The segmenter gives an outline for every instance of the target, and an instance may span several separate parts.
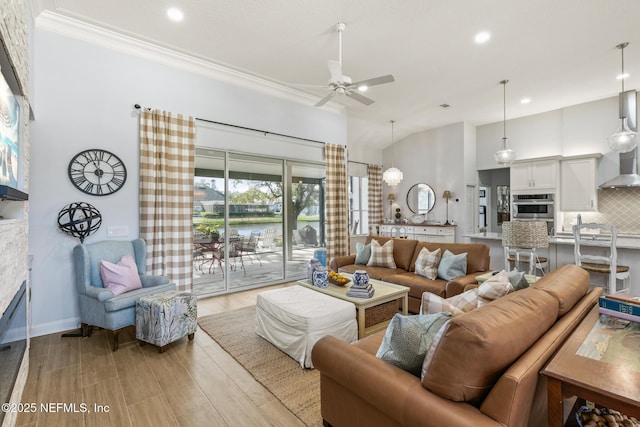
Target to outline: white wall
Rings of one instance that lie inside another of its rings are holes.
[[[133,107],[134,103],[202,118],[337,144],[346,144],[346,119],[343,114],[338,114],[218,81],[199,74],[192,73],[39,29],[35,32],[34,69],[36,98],[35,117],[31,131],[30,221],[30,250],[34,257],[32,274],[33,290],[32,307],[34,336],[78,327],[77,295],[72,270],[72,249],[79,241],[57,230],[57,214],[67,204],[80,201],[91,203],[102,213],[103,223],[100,229],[85,241],[89,243],[106,239],[106,231],[109,226],[129,226],[128,240],[138,236],[138,113]],[[124,188],[113,195],[102,197],[88,196],[74,188],[67,177],[68,162],[77,152],[91,148],[104,148],[117,154],[127,166],[128,178]]]
[[[596,153],[609,154],[610,150],[605,139],[619,127],[618,111],[618,98],[617,96],[526,117],[511,120],[507,120],[506,131],[509,147],[516,151],[517,159],[525,159],[558,155],[567,156]],[[503,132],[502,121],[477,127],[477,170],[495,169],[498,165],[492,156],[499,149]]]
[[[444,223],[446,219],[446,206],[444,201],[441,197],[445,190],[451,191],[453,197],[449,202],[449,220],[454,220],[458,226],[457,235],[464,226],[465,216],[464,212],[465,180],[465,167],[465,123],[457,123],[436,129],[415,133],[393,144],[393,153],[394,165],[402,171],[404,176],[403,180],[395,189],[383,184],[384,199],[386,202],[387,194],[392,193],[396,194],[396,203],[402,210],[403,217],[410,218],[412,214],[406,206],[406,195],[411,186],[418,183],[426,183],[432,187],[436,195],[436,202],[434,208],[427,216],[427,220]],[[384,171],[391,166],[392,147],[384,150]],[[389,216],[389,205],[385,202],[384,208],[385,218]],[[456,198],[461,200],[455,203]]]

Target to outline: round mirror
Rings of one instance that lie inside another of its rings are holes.
[[[435,204],[435,192],[428,184],[420,183],[412,186],[408,191],[406,200],[408,208],[415,214],[425,214],[431,211]]]

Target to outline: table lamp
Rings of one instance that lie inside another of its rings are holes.
[[[451,225],[450,224],[448,220],[448,201],[451,197],[451,193],[448,189],[443,192],[442,199],[443,197],[446,201],[446,222],[443,224],[447,225]]]
[[[388,200],[390,207],[390,218],[393,219],[393,214],[392,207],[393,203],[395,200],[395,196],[393,193],[389,193],[387,199]]]

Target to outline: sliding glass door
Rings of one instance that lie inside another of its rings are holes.
[[[324,207],[325,169],[324,165],[302,162],[287,161],[286,163],[289,177],[287,223],[288,246],[287,271],[290,277],[306,271],[306,265],[313,256],[316,249],[325,246],[325,211]]]
[[[296,162],[254,155],[203,149],[197,149],[194,185],[194,292],[200,295],[214,294],[303,278],[306,273],[306,264],[318,247],[324,246],[324,166],[311,163]]]
[[[228,209],[227,232],[228,238],[225,254],[229,258],[228,267],[229,289],[240,288],[259,283],[272,283],[280,281],[284,278],[283,248],[283,220],[282,216],[283,160],[240,154],[230,153],[229,157],[228,188]]]

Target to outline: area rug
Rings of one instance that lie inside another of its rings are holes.
[[[304,423],[309,426],[323,425],[320,410],[320,379],[319,372],[314,369],[302,369],[299,363],[256,334],[255,329],[255,305],[245,308],[207,316],[198,319],[199,326],[227,352],[247,370],[254,378],[271,392],[275,397]]]

